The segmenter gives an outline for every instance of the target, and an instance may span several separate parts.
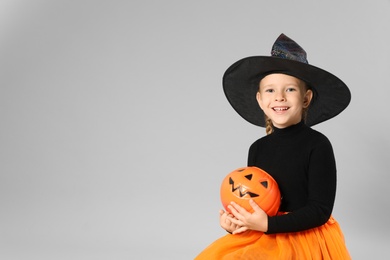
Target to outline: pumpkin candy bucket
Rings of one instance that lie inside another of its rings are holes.
[[[253,212],[253,210],[249,203],[249,199],[253,199],[255,203],[261,207],[269,216],[275,216],[279,209],[281,201],[281,195],[276,181],[265,171],[257,167],[243,167],[233,171],[226,176],[222,182],[220,192],[221,201],[225,209],[230,212],[227,206],[233,201],[245,209],[249,212]]]

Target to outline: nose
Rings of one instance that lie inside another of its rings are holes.
[[[285,101],[285,97],[283,92],[277,92],[275,96],[275,101]]]

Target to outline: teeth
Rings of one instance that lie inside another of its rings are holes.
[[[288,109],[289,108],[283,107],[275,107],[274,110],[277,111],[284,111]]]

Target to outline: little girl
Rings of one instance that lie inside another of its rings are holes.
[[[348,106],[351,96],[348,87],[337,77],[326,71],[308,64],[305,51],[294,41],[282,33],[272,47],[271,56],[258,56],[245,58],[233,64],[225,73],[223,79],[223,87],[228,100],[236,111],[249,122],[266,128],[267,135],[253,143],[249,149],[248,166],[256,166],[270,173],[278,183],[282,196],[282,202],[277,216],[268,216],[254,201],[250,202],[254,212],[250,213],[233,202],[229,206],[232,214],[220,210],[220,224],[229,234],[215,241],[196,257],[197,260],[204,259],[295,259],[299,260],[312,259],[340,260],[351,259],[345,244],[342,232],[337,222],[331,215],[334,203],[336,190],[336,165],[332,147],[327,137],[309,127],[338,115]]]

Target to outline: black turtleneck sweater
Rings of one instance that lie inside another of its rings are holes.
[[[281,211],[290,213],[278,216],[268,217],[268,229],[267,234],[286,232],[295,232],[317,227],[327,222],[331,214],[333,208],[336,190],[336,168],[333,150],[331,144],[327,138],[319,132],[312,129],[301,122],[301,123],[282,129],[275,128],[273,133],[262,138],[253,143],[249,149],[248,166],[256,166],[268,172],[277,182],[282,195]]]

